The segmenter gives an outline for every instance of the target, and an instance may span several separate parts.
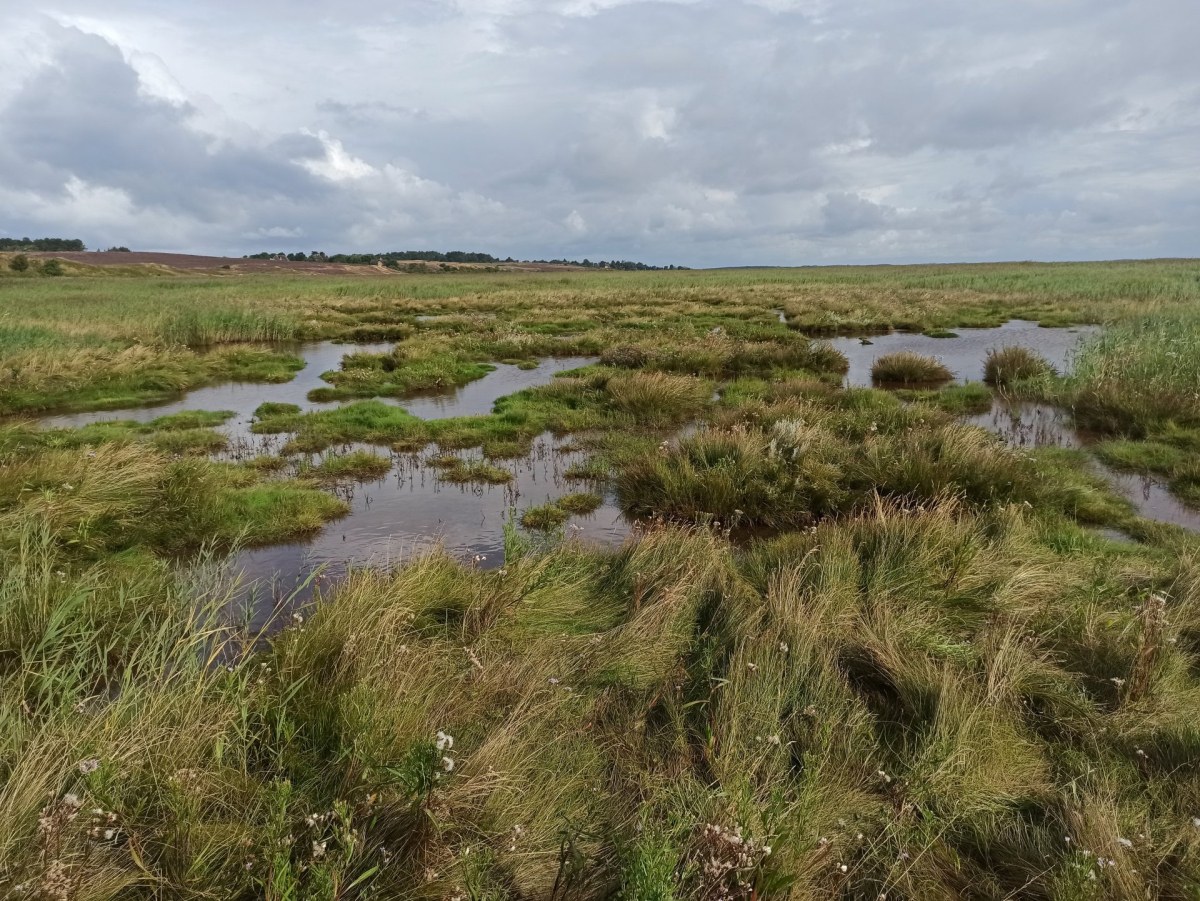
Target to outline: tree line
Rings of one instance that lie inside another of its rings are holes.
[[[58,252],[83,251],[87,249],[83,241],[79,239],[45,238],[31,239],[27,237],[21,238],[14,238],[0,237],[0,252]]]
[[[681,270],[689,268],[675,265],[657,266],[638,262],[617,260],[593,262],[586,258],[582,261],[561,259],[547,260],[517,261],[510,256],[503,260],[488,253],[456,251],[443,252],[433,251],[401,251],[367,254],[338,254],[328,255],[320,250],[311,252],[277,253],[264,252],[243,256],[247,259],[329,262],[343,264],[361,265],[392,264],[401,261],[422,261],[448,263],[482,263],[486,264],[528,262],[543,264],[568,265],[589,268],[624,270]]]

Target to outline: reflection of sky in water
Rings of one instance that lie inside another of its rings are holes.
[[[515,474],[508,485],[458,485],[438,481],[436,469],[422,465],[420,460],[438,450],[433,445],[420,455],[396,455],[393,470],[380,481],[355,485],[339,494],[351,505],[351,515],[328,524],[310,539],[300,542],[248,550],[240,554],[234,568],[244,570],[247,579],[276,579],[273,594],[287,594],[317,566],[326,565],[329,576],[337,577],[349,565],[378,565],[395,563],[429,547],[437,539],[453,555],[468,559],[485,555],[478,565],[490,569],[504,563],[504,527],[511,515],[570,493],[590,490],[587,483],[566,481],[562,473],[585,456],[576,451],[560,452],[565,442],[546,434],[535,441],[533,454],[520,460],[491,462]],[[566,533],[589,543],[620,544],[630,529],[610,494],[601,509],[584,517],[571,517]],[[479,451],[460,453],[465,458],[479,458]],[[257,611],[257,618],[269,614],[269,606]],[[380,454],[381,449],[364,448]]]
[[[1085,448],[1100,438],[1074,428],[1073,420],[1069,413],[1051,406],[1028,402],[1006,404],[997,400],[989,412],[964,418],[967,422],[980,426],[1002,437],[1010,446],[1026,448],[1053,446],[1072,448]],[[1200,531],[1200,511],[1190,509],[1168,492],[1166,487],[1152,478],[1112,469],[1093,457],[1091,461],[1096,471],[1103,475],[1116,492],[1130,500],[1143,518],[1169,523]]]
[[[937,358],[953,372],[958,382],[982,381],[984,372],[984,362],[989,351],[1011,345],[1019,345],[1037,353],[1062,372],[1068,370],[1072,354],[1081,339],[1098,331],[1098,326],[1083,326],[1071,328],[1040,328],[1035,321],[1011,320],[998,329],[956,329],[957,338],[933,338],[918,334],[900,332],[869,336],[870,345],[864,345],[860,338],[833,338],[828,342],[847,357],[850,367],[844,383],[849,386],[871,386],[871,366],[879,356],[900,351],[909,351]]]
[[[254,590],[269,602],[256,604],[254,623],[261,626],[273,609],[269,599],[289,595],[318,567],[326,567],[325,576],[335,578],[349,566],[397,563],[439,541],[453,554],[490,568],[503,565],[504,527],[512,513],[588,487],[585,483],[567,483],[561,473],[583,457],[577,452],[559,453],[565,441],[543,434],[527,459],[495,462],[515,474],[508,486],[456,485],[437,481],[436,471],[421,464],[423,455],[393,455],[394,467],[383,479],[338,490],[351,508],[349,516],[329,524],[305,541],[248,550],[237,556],[233,569],[244,573],[243,597]],[[354,352],[387,352],[392,344],[352,345],[323,342],[298,349],[307,366],[290,382],[276,385],[233,383],[198,389],[168,403],[124,410],[47,416],[39,420],[44,427],[76,427],[92,422],[119,419],[145,421],[184,410],[233,410],[236,415],[221,429],[231,437],[231,455],[238,457],[276,450],[288,437],[251,434],[252,412],[263,402],[292,403],[306,410],[333,408],[353,401],[315,404],[307,400],[309,390],[327,385],[320,374],[340,367],[343,355]],[[958,338],[938,339],[905,332],[871,336],[866,346],[857,338],[835,338],[830,341],[850,362],[846,385],[870,386],[870,368],[877,356],[902,350],[938,357],[962,381],[981,381],[985,357],[991,349],[1017,344],[1040,354],[1060,371],[1067,371],[1078,343],[1097,328],[1041,329],[1034,322],[1012,321],[998,329],[959,329]],[[536,369],[524,370],[509,364],[495,364],[496,370],[460,388],[382,400],[427,419],[490,414],[496,399],[552,380],[556,373],[594,363],[595,358],[545,358]],[[1075,431],[1067,413],[1038,404],[1005,405],[997,401],[990,412],[965,418],[1019,447],[1087,445],[1088,437]],[[1109,470],[1097,464],[1116,489],[1132,501],[1143,516],[1200,530],[1200,513],[1186,509],[1155,481]],[[610,493],[595,514],[570,519],[567,532],[589,542],[611,545],[623,541],[630,529]],[[312,584],[296,594],[296,604],[312,598]],[[478,458],[478,450],[461,454]],[[365,448],[386,455],[383,448]]]

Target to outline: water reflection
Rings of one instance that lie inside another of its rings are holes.
[[[193,390],[178,399],[159,404],[116,410],[50,415],[36,419],[42,428],[76,428],[95,422],[122,420],[147,422],[165,415],[194,410],[231,410],[235,415],[218,429],[229,437],[229,447],[223,458],[240,459],[264,453],[275,453],[287,437],[255,435],[251,430],[254,409],[266,402],[294,404],[306,411],[330,409],[355,402],[361,398],[319,403],[308,400],[308,393],[315,388],[330,386],[320,378],[323,373],[340,368],[343,355],[354,353],[387,353],[394,344],[341,344],[323,342],[292,349],[307,363],[291,382],[276,384],[233,382]],[[540,360],[536,368],[525,370],[514,364],[494,363],[495,370],[463,386],[421,392],[402,398],[379,398],[382,402],[399,406],[419,417],[428,419],[490,414],[497,398],[528,388],[549,383],[558,373],[597,362],[594,357],[554,357]]]
[[[253,624],[258,629],[270,618],[277,604],[301,588],[292,603],[307,603],[316,584],[304,585],[316,568],[325,566],[324,579],[338,579],[350,566],[392,566],[440,542],[448,552],[487,568],[504,565],[504,528],[514,513],[572,492],[590,490],[584,483],[566,480],[564,472],[584,456],[562,440],[546,433],[536,440],[531,455],[515,461],[491,461],[514,475],[507,485],[456,485],[438,480],[437,471],[423,462],[438,449],[433,445],[421,454],[395,454],[392,471],[381,480],[347,487],[338,492],[352,508],[349,517],[327,524],[319,533],[304,541],[247,550],[239,555],[235,566],[255,588],[242,594],[243,601],[256,597]],[[631,529],[608,492],[603,506],[590,515],[572,517],[566,526],[568,533],[585,541],[607,546],[622,543]],[[465,460],[481,458],[478,450],[458,453]]]
[[[1068,411],[1040,403],[1008,401],[997,399],[989,412],[964,418],[966,422],[980,426],[1000,436],[1010,446],[1022,448],[1050,447],[1085,448],[1099,440],[1101,436],[1076,428],[1074,420]],[[1133,504],[1139,515],[1147,519],[1181,526],[1193,530],[1200,531],[1200,511],[1189,508],[1171,494],[1166,487],[1154,478],[1113,469],[1092,456],[1091,465],[1115,491]]]
[[[934,338],[918,333],[897,332],[871,336],[869,344],[864,344],[862,339],[845,337],[829,339],[829,343],[847,357],[849,367],[844,384],[854,387],[871,387],[871,367],[878,357],[900,351],[908,351],[937,358],[952,371],[957,382],[982,381],[984,374],[984,363],[989,351],[1011,345],[1021,346],[1039,354],[1061,372],[1069,371],[1073,354],[1082,339],[1099,331],[1097,326],[1083,326],[1068,328],[1040,328],[1035,321],[1011,320],[999,328],[979,329],[956,329],[956,338]]]

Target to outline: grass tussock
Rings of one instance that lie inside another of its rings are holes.
[[[506,484],[512,481],[514,477],[511,471],[491,464],[484,460],[463,457],[447,452],[430,457],[427,462],[437,470],[439,480],[458,484],[480,483],[495,485]]]
[[[359,450],[343,454],[325,453],[315,465],[301,467],[299,475],[311,477],[319,481],[335,483],[346,481],[366,482],[381,479],[391,470],[393,463],[392,459],[366,451]]]
[[[1083,461],[1057,456],[1049,449],[1032,453],[1010,449],[982,430],[960,424],[936,409],[919,403],[907,407],[882,392],[867,391],[833,396],[831,404],[793,402],[761,410],[758,424],[711,428],[661,448],[657,455],[630,462],[616,478],[623,509],[637,517],[663,516],[688,522],[789,529],[805,527],[820,519],[853,511],[877,495],[929,504],[949,495],[977,507],[1023,503],[1066,513],[1087,522],[1115,522],[1125,515],[1123,506],[1086,476]]]
[[[990,351],[985,360],[985,383],[997,387],[1009,387],[1020,382],[1043,380],[1056,374],[1052,366],[1043,358],[1034,352],[1021,346],[1012,345]]]
[[[907,351],[901,351],[881,356],[874,361],[871,371],[873,381],[883,384],[896,384],[903,385],[936,383],[950,380],[954,374],[943,364],[934,358]]]
[[[1199,689],[1183,640],[1197,578],[1194,556],[1168,564],[1136,551],[1113,557],[1091,544],[1055,549],[1036,520],[1016,508],[976,513],[950,502],[913,510],[879,502],[856,516],[756,545],[740,559],[715,535],[658,527],[629,547],[604,553],[569,544],[509,560],[503,572],[484,572],[433,553],[390,573],[354,573],[316,613],[251,655],[204,612],[228,600],[216,572],[189,583],[150,561],[66,571],[56,544],[34,529],[12,550],[0,579],[0,709],[10,727],[3,735],[5,878],[45,892],[66,882],[82,897],[169,895],[335,897],[338,885],[380,897],[440,899],[459,891],[497,899],[552,896],[566,882],[581,896],[700,898],[954,897],[969,889],[991,896],[1187,896],[1200,847],[1192,819],[1200,789],[1187,763],[1196,751],[1190,704]],[[1171,866],[1159,866],[1163,841],[1173,850]],[[229,665],[208,665],[216,647]]]
[[[1200,549],[1193,535],[1136,518],[1075,449],[1015,450],[955,418],[991,405],[989,387],[897,380],[903,391],[840,388],[844,358],[798,331],[984,326],[1015,315],[1047,322],[1112,321],[1065,378],[1037,377],[1034,389],[1107,433],[1095,451],[1109,465],[1151,473],[1200,501],[1200,436],[1191,345],[1196,262],[536,275],[431,273],[394,279],[224,278],[92,279],[64,265],[64,277],[5,276],[0,292],[21,290],[21,303],[0,304],[0,412],[128,404],[228,378],[288,379],[297,358],[249,340],[368,337],[402,342],[387,354],[347,354],[324,388],[348,398],[459,383],[499,360],[525,365],[561,352],[603,361],[499,400],[492,415],[427,421],[371,399],[305,415],[296,405],[263,404],[253,431],[288,435],[282,454],[233,465],[206,459],[227,413],[195,413],[61,430],[8,421],[0,437],[0,895],[43,898],[469,899],[668,899],[1191,898],[1200,880],[1199,678]],[[437,444],[432,463],[447,480],[499,482],[512,474],[486,461],[524,455],[542,433],[572,434],[570,479],[614,483],[621,506],[642,522],[624,547],[595,548],[559,531],[604,504],[600,493],[569,494],[523,510],[494,571],[435,552],[388,570],[353,570],[270,637],[239,625],[244,599],[224,550],[300,539],[348,510],[331,490],[342,481],[383,476],[388,457],[328,448],[358,442],[412,451]],[[996,387],[1030,384],[1009,365]],[[1115,541],[1096,526],[1120,528],[1137,541]]]

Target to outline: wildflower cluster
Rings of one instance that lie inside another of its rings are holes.
[[[453,736],[440,730],[436,734],[436,739],[435,746],[438,751],[443,753],[441,761],[441,771],[434,774],[435,780],[440,779],[442,775],[452,773],[455,767],[455,761],[451,755],[454,744]]]
[[[118,817],[115,811],[107,811],[102,808],[93,808],[90,812],[90,818],[88,832],[88,837],[94,840],[112,841],[117,838],[118,833],[117,822]]]
[[[696,855],[700,876],[699,897],[707,901],[737,901],[754,897],[753,873],[771,852],[771,846],[757,843],[753,837],[744,837],[741,827],[729,828],[714,824],[706,824],[700,838]]]
[[[46,805],[41,812],[38,822],[38,833],[44,847],[48,850],[60,847],[67,829],[77,818],[82,805],[78,796],[71,792]]]

